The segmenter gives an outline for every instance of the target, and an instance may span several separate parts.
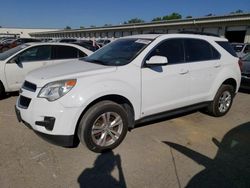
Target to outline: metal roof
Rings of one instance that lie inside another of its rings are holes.
[[[29,33],[32,34],[50,34],[67,33],[86,32],[90,32],[116,30],[133,29],[146,28],[159,27],[170,26],[191,25],[205,24],[212,23],[234,22],[245,21],[250,21],[250,14],[250,13],[244,13],[242,14],[233,14],[221,16],[210,16],[198,18],[178,19],[173,20],[161,21],[150,22],[146,23],[128,24],[119,25],[104,27],[99,27],[80,29],[62,30],[43,32],[39,32]]]

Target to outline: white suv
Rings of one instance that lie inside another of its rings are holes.
[[[51,142],[64,146],[71,146],[78,139],[91,150],[95,152],[102,152],[109,149],[113,149],[121,143],[129,129],[133,128],[136,123],[149,120],[153,118],[162,117],[180,112],[197,108],[206,108],[208,113],[214,116],[223,116],[229,111],[240,84],[241,75],[238,63],[238,59],[226,39],[209,36],[189,34],[165,34],[163,35],[140,35],[121,38],[109,44],[88,57],[81,60],[77,60],[73,63],[66,63],[34,71],[27,76],[16,104],[16,111],[18,119],[37,133]]]

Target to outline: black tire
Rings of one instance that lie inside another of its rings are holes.
[[[125,109],[120,105],[114,102],[110,101],[101,101],[88,109],[83,116],[80,121],[79,126],[77,131],[79,139],[83,145],[87,146],[87,148],[94,152],[99,153],[105,152],[113,149],[121,143],[125,137],[127,133],[129,116]],[[112,127],[112,123],[119,125]],[[99,140],[100,141],[103,142],[98,144]],[[120,134],[115,135],[115,132]],[[96,131],[96,133],[93,132]]]
[[[5,94],[5,89],[1,81],[0,82],[0,99],[3,99],[4,98],[6,93]]]
[[[209,105],[207,109],[208,113],[213,116],[216,117],[220,117],[225,115],[230,109],[233,102],[233,99],[235,95],[233,86],[229,85],[222,85],[217,92],[214,99]],[[223,100],[223,98],[225,95],[225,100]],[[226,99],[227,97],[228,99],[228,100]]]

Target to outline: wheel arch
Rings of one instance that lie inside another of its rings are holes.
[[[225,80],[221,85],[229,85],[233,86],[235,94],[237,91],[237,83],[235,79],[233,78],[229,78]]]
[[[107,100],[112,101],[119,104],[123,106],[126,111],[127,111],[130,118],[129,119],[129,123],[128,128],[130,129],[134,128],[135,120],[134,116],[135,116],[134,108],[131,102],[125,97],[120,95],[114,94],[109,94],[111,95],[106,95],[98,98],[94,100],[90,103],[87,106],[81,113],[81,114],[78,119],[77,122],[75,129],[75,137],[77,137],[77,132],[81,119],[87,110],[94,105],[101,101]]]
[[[5,94],[6,90],[4,85],[2,81],[0,80],[0,97],[1,97]],[[1,90],[2,88],[3,90],[2,92]]]

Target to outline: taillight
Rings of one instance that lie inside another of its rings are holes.
[[[238,63],[241,71],[242,73],[243,67],[243,62],[240,58],[238,61]]]

